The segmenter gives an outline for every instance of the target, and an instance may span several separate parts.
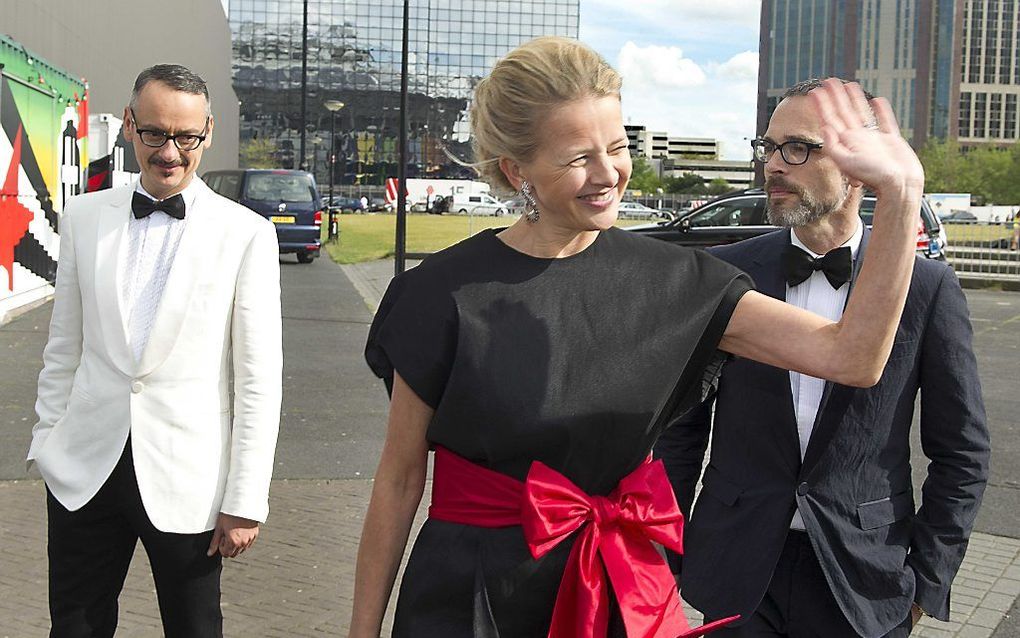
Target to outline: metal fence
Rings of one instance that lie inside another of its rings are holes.
[[[1020,279],[1020,250],[1017,250],[1015,230],[1012,223],[968,222],[970,223],[945,223],[945,232],[947,245],[946,252],[947,260],[958,274],[976,276],[990,280],[1013,280]]]

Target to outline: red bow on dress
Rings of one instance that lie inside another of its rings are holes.
[[[589,496],[561,474],[539,462],[532,463],[525,485],[525,497],[521,515],[524,534],[534,558],[540,558],[578,529],[582,529],[572,549],[557,596],[549,637],[605,636],[608,628],[609,600],[606,579],[606,571],[615,592],[629,638],[675,638],[678,630],[688,629],[672,574],[650,541],[658,543],[677,552],[682,552],[683,519],[661,462],[645,463],[623,479],[609,497]]]
[[[548,638],[605,638],[608,629],[609,605],[607,574],[620,608],[628,638],[695,638],[738,619],[738,615],[690,629],[682,610],[674,578],[652,542],[681,553],[683,519],[661,461],[645,463],[621,480],[609,497],[589,496],[560,473],[537,461],[533,462],[525,483],[477,465],[437,446],[430,518],[494,528],[520,523],[533,558],[540,558],[573,533],[581,530],[571,551],[556,598]]]

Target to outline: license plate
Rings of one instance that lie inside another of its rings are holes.
[[[273,223],[282,224],[295,224],[295,216],[273,216],[269,218]]]

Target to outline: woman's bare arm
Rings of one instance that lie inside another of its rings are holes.
[[[422,497],[426,476],[428,453],[426,430],[434,411],[419,398],[399,375],[395,373],[386,437],[375,478],[371,497],[364,524],[357,560],[350,638],[379,638],[386,608],[407,542],[414,517]]]

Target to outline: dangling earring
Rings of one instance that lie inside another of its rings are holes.
[[[525,200],[525,218],[528,223],[536,223],[539,219],[540,213],[535,199],[532,193],[530,184],[526,181],[522,181],[519,193],[520,197]]]

